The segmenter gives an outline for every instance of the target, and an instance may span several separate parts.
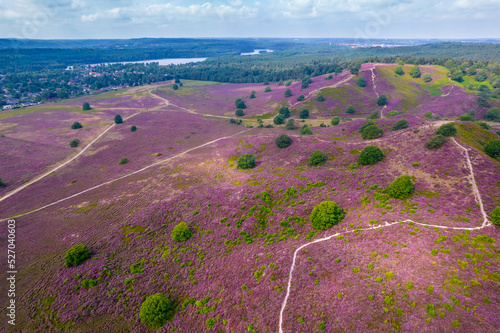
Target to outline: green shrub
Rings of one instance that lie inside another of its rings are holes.
[[[300,95],[297,97],[297,101],[302,101],[306,98],[305,97],[304,95]]]
[[[134,126],[131,126],[130,130],[131,132],[135,132],[137,129],[137,127],[133,125]]]
[[[238,160],[237,164],[238,168],[243,169],[250,169],[255,167],[256,165],[255,159],[254,155],[250,154],[243,154]]]
[[[300,131],[300,134],[303,135],[311,135],[313,134],[310,128],[306,125],[304,125]]]
[[[484,117],[488,120],[490,120],[495,121],[500,120],[500,109],[497,107],[495,107],[490,109],[486,112]]]
[[[364,77],[361,77],[356,80],[356,84],[360,87],[366,87],[366,81]]]
[[[239,98],[237,100],[236,98],[235,105],[237,109],[245,109],[246,107],[246,106],[243,100]]]
[[[394,131],[404,129],[409,127],[409,124],[407,120],[405,119],[401,119],[392,126],[392,130]]]
[[[285,82],[285,86],[287,86],[287,87],[291,85],[292,84],[292,80],[288,80]]]
[[[83,111],[88,111],[92,110],[92,109],[89,104],[88,102],[84,102],[82,108]]]
[[[391,111],[385,115],[387,116],[385,117],[390,117],[405,113],[404,111],[393,110]]]
[[[64,259],[65,257],[65,266],[67,267],[78,266],[89,258],[90,258],[91,252],[92,251],[88,250],[87,246],[82,244],[77,244],[70,248],[66,253]]]
[[[301,119],[305,119],[309,118],[309,111],[308,109],[304,109],[300,111],[299,116]]]
[[[130,161],[126,158],[122,158],[119,162],[119,165],[123,165],[128,163]]]
[[[318,329],[323,330],[327,327],[326,326],[325,322],[322,321],[318,323]]]
[[[179,88],[180,87],[176,84],[175,83],[172,87],[173,90],[178,90]]]
[[[409,197],[414,191],[414,186],[411,180],[411,177],[407,175],[404,175],[397,178],[388,186],[387,190],[390,196],[394,198],[401,199],[405,199]]]
[[[153,330],[157,330],[161,328],[170,320],[173,315],[174,311],[174,306],[172,302],[162,293],[158,293],[151,296],[147,297],[141,306],[139,315],[141,322],[149,326],[149,328]]]
[[[372,126],[376,126],[376,124],[372,122],[365,122],[360,128],[359,130],[362,134],[363,132],[367,127]]]
[[[466,115],[462,115],[458,117],[458,120],[463,121],[474,121],[474,117],[468,114],[464,114]]]
[[[335,126],[339,125],[340,121],[340,118],[338,117],[334,117],[331,121],[331,125]]]
[[[286,117],[284,115],[280,114],[276,116],[273,120],[273,122],[277,125],[283,124],[285,121]]]
[[[380,111],[376,110],[375,110],[370,114],[371,115],[366,118],[369,119],[379,119],[381,118],[380,113]]]
[[[500,226],[500,206],[497,206],[490,214],[491,222],[496,225]]]
[[[232,124],[236,123],[236,120],[233,118],[232,118],[228,121]]]
[[[354,106],[350,105],[349,105],[346,110],[345,112],[348,114],[353,114],[355,113],[355,109]]]
[[[292,96],[292,92],[291,89],[286,89],[284,93],[284,97],[287,98]]]
[[[318,102],[324,102],[325,100],[324,96],[322,95],[318,95],[316,99]]]
[[[388,101],[387,96],[385,95],[380,95],[377,100],[377,105],[382,106],[387,105]]]
[[[382,160],[384,157],[384,155],[380,148],[376,146],[366,146],[360,154],[358,158],[359,163],[362,165],[370,165]]]
[[[172,240],[176,241],[177,242],[183,242],[187,240],[192,237],[192,234],[189,228],[185,222],[181,222],[175,226],[172,230],[171,234]]]
[[[237,109],[235,112],[235,116],[240,117],[244,116],[245,115],[243,110],[241,109]]]
[[[426,84],[427,83],[432,81],[432,75],[429,73],[425,73],[423,76],[423,80]]]
[[[286,130],[295,130],[296,128],[294,119],[289,119],[286,124],[285,127]]]
[[[491,128],[488,124],[484,122],[479,121],[477,122],[476,123],[476,124],[483,128],[487,130],[490,130]]]
[[[310,216],[310,220],[313,228],[319,230],[325,230],[337,224],[344,219],[344,213],[342,209],[334,202],[330,201],[325,201],[315,206],[312,211]]]
[[[73,147],[78,147],[78,146],[80,142],[78,139],[74,139],[70,141],[69,146],[75,148]]]
[[[436,135],[426,142],[426,144],[427,148],[432,149],[436,149],[441,147],[446,141],[447,140],[445,136],[441,135]]]
[[[415,66],[411,68],[410,73],[409,73],[412,78],[419,78],[421,75],[421,73],[418,66],[416,64]]]
[[[123,120],[121,116],[120,115],[116,115],[114,118],[114,122],[117,124],[119,124],[123,123]]]
[[[313,152],[308,160],[308,163],[313,166],[318,166],[324,164],[325,164],[328,159],[328,156],[324,152],[320,150],[317,150]]]
[[[448,137],[455,135],[457,132],[457,130],[453,123],[448,123],[441,126],[436,130],[436,134],[438,134]]]
[[[423,114],[423,115],[425,118],[432,119],[433,115],[431,111],[428,111]]]
[[[374,125],[375,126],[369,126],[364,129],[362,133],[362,138],[366,140],[369,140],[378,138],[383,136],[384,135],[384,131],[380,128],[378,126]]]
[[[403,66],[396,66],[394,69],[394,73],[398,75],[404,75],[404,73]]]
[[[0,187],[6,187],[6,183],[2,181],[1,177],[0,179]]]
[[[82,123],[76,122],[75,122],[71,125],[71,129],[79,129],[83,127],[81,124]]]
[[[252,99],[256,98],[255,92],[256,93],[254,90],[252,90],[250,95],[249,98]]]
[[[290,112],[288,108],[289,107],[284,106],[280,108],[279,113],[280,114],[284,116],[286,118],[290,117]]]
[[[290,137],[288,135],[284,134],[278,137],[275,142],[276,142],[276,145],[280,148],[285,148],[289,147],[292,143],[292,141]]]
[[[271,87],[269,86],[267,86],[264,91],[265,92],[271,92]]]
[[[485,153],[491,157],[494,158],[500,157],[500,140],[496,140],[492,141],[487,144],[486,145],[484,149]]]

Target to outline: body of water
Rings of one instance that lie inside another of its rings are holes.
[[[267,49],[255,49],[253,52],[249,53],[241,53],[241,55],[256,55],[262,53],[267,53],[274,52],[273,50]]]

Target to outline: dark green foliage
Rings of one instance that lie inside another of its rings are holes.
[[[476,123],[476,124],[487,130],[490,130],[491,128],[489,124],[488,126],[488,124],[484,122],[479,121],[477,122]]]
[[[335,126],[339,125],[340,121],[340,118],[338,117],[334,117],[331,121],[331,125]]]
[[[316,99],[318,102],[324,102],[325,100],[324,96],[322,95],[318,95]]]
[[[372,126],[376,126],[376,124],[372,122],[367,122],[363,124],[360,128],[360,132],[362,133],[367,127]]]
[[[495,140],[493,141],[492,141],[487,144],[486,145],[484,149],[486,154],[494,158],[500,157],[500,140]]]
[[[370,165],[382,160],[384,157],[384,155],[380,148],[376,146],[366,146],[360,154],[358,160],[358,162],[362,165]]]
[[[490,214],[490,218],[492,223],[495,225],[500,226],[500,206],[497,206]]]
[[[436,149],[441,147],[446,141],[446,137],[442,135],[436,135],[426,142],[426,144],[427,148],[432,149]]]
[[[75,122],[71,125],[71,129],[79,129],[83,127],[81,124],[82,123],[76,122]]]
[[[139,317],[142,323],[148,325],[150,329],[157,330],[161,328],[170,320],[173,315],[174,311],[174,306],[172,302],[162,293],[158,293],[151,296],[147,297],[145,301],[141,305]]]
[[[172,230],[171,235],[173,241],[179,242],[183,242],[191,238],[192,234],[189,228],[185,222],[181,222],[175,226]]]
[[[287,86],[287,87],[291,85],[292,84],[292,80],[288,80],[285,82],[285,86]]]
[[[297,101],[302,101],[306,98],[305,97],[304,95],[300,95],[297,97]]]
[[[175,83],[172,87],[173,90],[178,90],[179,88],[180,87],[176,84]]]
[[[344,219],[344,213],[342,209],[335,202],[329,201],[325,201],[314,207],[311,213],[310,218],[311,223],[313,228],[319,230],[325,230],[337,224]]]
[[[380,95],[377,100],[377,105],[381,106],[386,105],[387,105],[388,100],[386,95]]]
[[[433,115],[431,111],[428,111],[423,114],[423,115],[425,118],[432,119]]]
[[[409,124],[407,120],[405,119],[401,119],[392,126],[392,130],[394,131],[404,129],[409,127]]]
[[[286,89],[284,93],[284,97],[287,98],[292,96],[292,92],[291,89]]]
[[[292,143],[292,141],[290,137],[288,135],[284,134],[278,137],[275,142],[276,142],[276,145],[280,148],[285,148],[289,147]]]
[[[130,129],[131,132],[133,132],[137,131],[137,127],[134,125],[132,125]]]
[[[361,77],[356,80],[356,84],[361,87],[366,87],[366,81],[364,77]]]
[[[239,98],[235,101],[236,108],[239,109],[245,109],[246,107],[246,106],[243,100]]]
[[[457,132],[457,130],[453,123],[448,123],[439,127],[437,131],[436,129],[436,134],[439,134],[448,137],[455,135]]]
[[[450,77],[451,79],[452,80],[460,83],[463,82],[463,74],[461,70],[454,70],[456,71],[452,72]]]
[[[267,86],[264,91],[265,92],[271,92],[271,87],[269,86]]]
[[[250,169],[255,167],[256,165],[255,159],[254,155],[250,154],[243,154],[238,160],[237,164],[238,168],[243,169]]]
[[[288,108],[289,107],[284,106],[280,108],[279,113],[280,114],[284,116],[286,118],[290,117],[290,112]]]
[[[369,126],[363,130],[362,134],[362,138],[366,140],[369,140],[378,138],[383,136],[384,135],[384,131],[380,128],[378,126],[374,125],[375,126]]]
[[[91,252],[92,251],[88,250],[87,246],[82,244],[77,244],[70,248],[66,253],[64,259],[65,257],[65,266],[67,267],[78,266],[89,258],[90,258]]]
[[[82,108],[83,111],[88,111],[92,110],[92,109],[89,104],[88,102],[84,102]]]
[[[114,122],[117,124],[119,124],[123,123],[123,120],[121,116],[120,115],[116,115],[114,118]]]
[[[277,125],[283,124],[285,121],[286,117],[284,115],[280,114],[276,116],[273,120],[273,122]]]
[[[228,121],[233,124],[237,122],[236,121],[234,118],[232,118]]]
[[[404,75],[404,73],[403,66],[396,66],[394,69],[394,73],[396,73],[398,75]]]
[[[256,91],[252,90],[249,98],[252,99],[256,98],[255,92]]]
[[[294,119],[289,119],[286,124],[285,127],[286,130],[295,130],[296,128]]]
[[[401,199],[405,199],[409,197],[414,191],[414,186],[412,182],[411,177],[407,175],[404,175],[397,178],[388,186],[387,190],[390,196],[394,198]]]
[[[458,117],[458,120],[465,121],[474,121],[474,117],[468,114],[464,114],[466,115],[462,115]]]
[[[415,66],[411,68],[410,73],[409,73],[412,78],[419,78],[421,75],[421,73],[418,66]]]
[[[0,187],[6,187],[6,185],[2,180],[0,177]]]
[[[176,77],[178,78],[175,78],[174,83],[179,84],[180,82],[180,78]]]
[[[488,120],[496,121],[500,120],[500,109],[497,107],[493,107],[486,112],[484,117]]]
[[[355,109],[354,106],[350,105],[349,105],[346,110],[345,112],[348,114],[353,114],[355,113]]]
[[[483,70],[479,72],[475,75],[475,81],[479,82],[483,82],[487,80],[488,77],[487,76],[486,72]]]
[[[325,164],[328,159],[328,156],[324,152],[320,150],[317,150],[313,152],[308,160],[308,163],[313,166],[318,166],[324,164]]]
[[[309,111],[308,109],[304,109],[300,111],[299,116],[302,119],[307,119],[309,116]]]
[[[476,111],[474,109],[472,109],[470,110],[465,114],[472,116],[475,116],[476,115]]]
[[[304,125],[300,131],[300,134],[303,135],[311,135],[313,134],[310,128],[306,125]]]
[[[368,119],[380,119],[380,111],[376,110],[374,110],[371,115],[366,118]]]
[[[69,146],[75,148],[73,147],[78,147],[78,146],[80,142],[78,139],[74,139],[70,141]]]
[[[237,109],[235,112],[235,116],[241,117],[245,115],[242,109]]]
[[[426,84],[427,83],[432,81],[432,75],[429,73],[425,73],[423,76],[423,80]]]
[[[496,134],[500,136],[500,131],[497,131]]]
[[[385,117],[390,117],[405,113],[406,112],[402,111],[393,110],[391,111],[385,115],[387,116]]]
[[[128,163],[130,161],[126,158],[122,158],[119,162],[119,165],[123,165]]]

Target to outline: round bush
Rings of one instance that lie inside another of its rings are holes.
[[[500,226],[500,206],[497,206],[490,214],[491,222],[495,225],[496,225]]]
[[[446,141],[446,137],[445,137],[442,135],[436,135],[426,142],[426,144],[427,148],[432,149],[436,149],[441,147]]]
[[[323,102],[325,101],[325,97],[322,95],[318,95],[316,99],[318,102]]]
[[[122,158],[119,163],[119,165],[123,165],[128,163],[130,161],[126,158]]]
[[[311,135],[313,134],[310,128],[306,125],[304,125],[300,131],[300,134],[303,135]]]
[[[172,87],[173,90],[178,90],[179,88],[180,87],[176,84],[175,83]]]
[[[155,330],[162,328],[170,319],[174,312],[174,306],[170,300],[163,293],[158,293],[151,296],[147,297],[145,301],[142,303],[139,316],[142,323],[148,325],[150,329]]]
[[[366,87],[366,81],[364,77],[361,77],[356,80],[356,84],[360,87]]]
[[[235,115],[239,117],[245,116],[244,115],[244,113],[242,109],[238,109],[235,111]]]
[[[500,140],[496,140],[492,141],[487,144],[486,145],[484,149],[485,153],[491,157],[494,158],[500,157]]]
[[[334,117],[331,121],[331,125],[335,126],[339,125],[340,121],[340,118],[338,117]]]
[[[370,114],[371,115],[366,118],[369,119],[379,119],[381,118],[380,113],[380,111],[376,110],[375,110]]]
[[[448,137],[455,135],[457,132],[457,130],[453,123],[448,123],[439,127],[437,131],[436,129],[436,134],[438,134]]]
[[[302,119],[307,119],[309,116],[309,111],[308,109],[304,109],[300,111],[299,116]]]
[[[283,115],[286,118],[290,117],[290,112],[288,108],[288,107],[283,106],[285,107],[281,107],[279,111],[279,114]]]
[[[305,97],[304,95],[300,95],[297,97],[297,101],[302,101],[306,98]]]
[[[286,89],[284,93],[284,97],[287,98],[292,96],[292,92],[291,89]]]
[[[398,75],[403,75],[404,73],[403,66],[396,66],[394,69],[394,73]]]
[[[426,83],[430,82],[431,80],[432,82],[432,75],[429,73],[425,73],[423,76],[423,81]]]
[[[463,115],[462,115],[458,117],[458,120],[463,121],[474,121],[474,119],[471,115],[467,114]]]
[[[172,230],[171,234],[172,240],[176,241],[177,242],[182,242],[187,240],[192,237],[192,234],[189,228],[185,222],[181,222],[175,226]]]
[[[239,98],[235,101],[236,108],[239,109],[245,109],[246,107],[246,106],[243,100]]]
[[[65,266],[67,267],[78,266],[89,258],[90,258],[91,252],[92,251],[88,250],[87,246],[82,244],[78,244],[76,245],[75,245],[67,251],[64,258],[65,258]]]
[[[397,178],[391,183],[387,189],[388,192],[391,197],[399,199],[405,199],[409,197],[414,191],[414,186],[411,180],[411,177],[407,175],[404,175]]]
[[[73,147],[78,147],[80,141],[78,139],[74,139],[70,141],[69,146],[75,148]]]
[[[71,125],[71,129],[79,129],[83,127],[81,124],[82,123],[76,122],[75,122]]]
[[[289,147],[292,143],[292,141],[290,137],[288,135],[284,134],[283,134],[276,139],[276,145],[280,148],[285,148]]]
[[[131,126],[130,130],[131,132],[135,132],[137,129],[138,128],[134,125],[132,126]]]
[[[320,150],[317,150],[313,152],[308,160],[308,163],[313,166],[316,166],[324,164],[328,160],[328,156],[324,152]]]
[[[280,114],[276,116],[273,120],[273,122],[277,125],[283,124],[284,123],[286,118],[283,114]]]
[[[392,130],[394,131],[404,129],[409,127],[409,124],[407,120],[405,119],[401,119],[393,125]]]
[[[387,96],[385,95],[380,95],[378,99],[377,100],[377,105],[381,106],[386,105],[387,105]]]
[[[82,108],[83,111],[88,111],[92,110],[92,109],[89,104],[88,102],[84,102]]]
[[[310,218],[311,223],[313,228],[319,230],[325,230],[337,224],[344,219],[344,213],[342,209],[335,202],[329,201],[325,201],[314,207],[311,213]]]
[[[363,132],[367,127],[371,126],[375,126],[376,124],[372,122],[367,122],[363,124],[360,128],[360,132],[363,133]]]
[[[375,139],[383,136],[384,135],[384,131],[380,128],[378,126],[374,125],[375,126],[369,126],[363,130],[362,135],[363,139],[368,140]]]
[[[350,105],[351,106],[348,106],[345,112],[348,114],[353,114],[355,113],[355,109],[354,106]]]
[[[271,87],[269,86],[267,86],[264,91],[265,92],[271,92]]]
[[[117,124],[119,124],[123,123],[123,120],[121,116],[120,115],[116,115],[114,118],[114,122]]]
[[[384,155],[380,148],[376,146],[366,146],[360,154],[358,160],[361,165],[370,165],[382,160],[384,157]]]
[[[495,107],[490,109],[486,112],[484,117],[488,120],[492,120],[495,121],[500,120],[500,109],[497,107]]]
[[[286,124],[285,127],[286,130],[295,130],[296,128],[294,119],[289,119]]]
[[[243,169],[250,169],[255,167],[256,166],[255,159],[254,155],[250,154],[244,154],[246,155],[242,155],[238,160],[237,164],[238,168]]]

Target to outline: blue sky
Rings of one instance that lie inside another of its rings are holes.
[[[257,1],[235,0],[211,0],[207,1],[185,0],[20,0],[14,1],[0,0],[0,38],[63,38],[72,39],[95,38],[178,37],[356,37],[383,38],[500,38],[500,0],[404,0],[400,1],[386,0],[279,0]]]

